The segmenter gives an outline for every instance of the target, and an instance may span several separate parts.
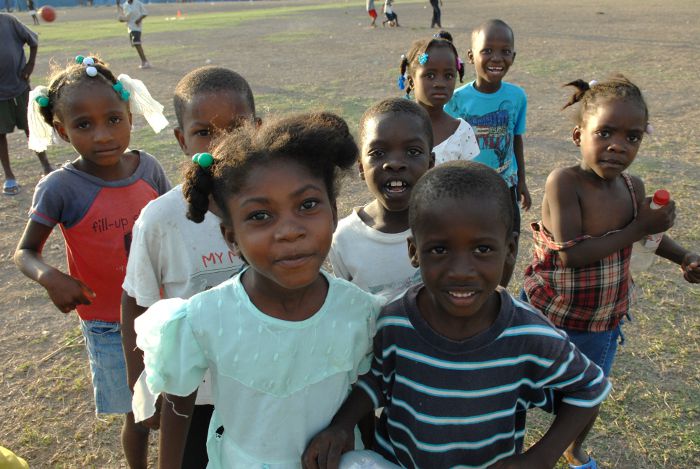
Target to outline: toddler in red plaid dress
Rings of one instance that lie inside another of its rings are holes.
[[[577,90],[564,108],[579,102],[576,124],[572,137],[581,152],[581,164],[555,170],[547,177],[541,221],[532,225],[535,246],[533,263],[525,270],[524,291],[529,302],[546,314],[556,326],[566,331],[582,352],[609,374],[615,354],[622,320],[629,310],[633,289],[629,267],[633,243],[647,235],[666,231],[674,224],[675,210],[673,202],[658,210],[650,208],[651,197],[646,197],[643,181],[624,172],[634,161],[645,133],[649,133],[648,110],[639,88],[620,74],[602,83],[578,80],[568,84]],[[700,283],[700,256],[683,248],[665,234],[656,254],[680,265],[686,280],[692,283]],[[595,468],[595,461],[580,448],[589,428],[564,453],[572,467]]]

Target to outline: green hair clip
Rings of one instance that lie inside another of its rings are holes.
[[[197,153],[192,157],[192,161],[199,166],[204,169],[208,168],[212,165],[214,160],[213,156],[209,153]]]
[[[112,87],[120,96],[122,100],[127,101],[129,100],[130,96],[130,92],[125,89],[124,90],[123,84],[119,81],[117,81]]]

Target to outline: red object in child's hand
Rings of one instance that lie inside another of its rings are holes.
[[[49,5],[41,7],[38,11],[38,12],[42,19],[47,22],[53,22],[56,18],[56,12],[54,8],[50,6],[47,6]]]

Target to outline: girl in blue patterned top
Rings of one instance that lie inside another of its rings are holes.
[[[198,386],[207,368],[211,371],[215,410],[211,420],[207,445],[210,468],[265,467],[278,469],[299,467],[304,448],[311,436],[326,426],[346,396],[352,382],[369,368],[369,357],[379,299],[344,281],[319,271],[329,250],[336,221],[336,177],[339,171],[354,166],[358,150],[345,122],[334,114],[320,113],[292,117],[263,125],[257,132],[249,125],[223,137],[211,154],[196,154],[182,191],[189,203],[189,218],[200,223],[212,198],[222,217],[222,234],[233,249],[249,266],[237,276],[188,300],[161,300],[136,320],[137,344],[143,351],[148,386],[153,393],[167,392],[161,423],[160,468],[180,467],[183,445]]]

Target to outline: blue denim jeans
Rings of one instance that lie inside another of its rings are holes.
[[[125,360],[121,340],[120,324],[116,323],[100,321],[81,321],[81,328],[86,341],[86,346],[90,362],[96,409],[97,414],[119,413],[123,414],[131,412],[131,402],[132,396],[127,381]]]

